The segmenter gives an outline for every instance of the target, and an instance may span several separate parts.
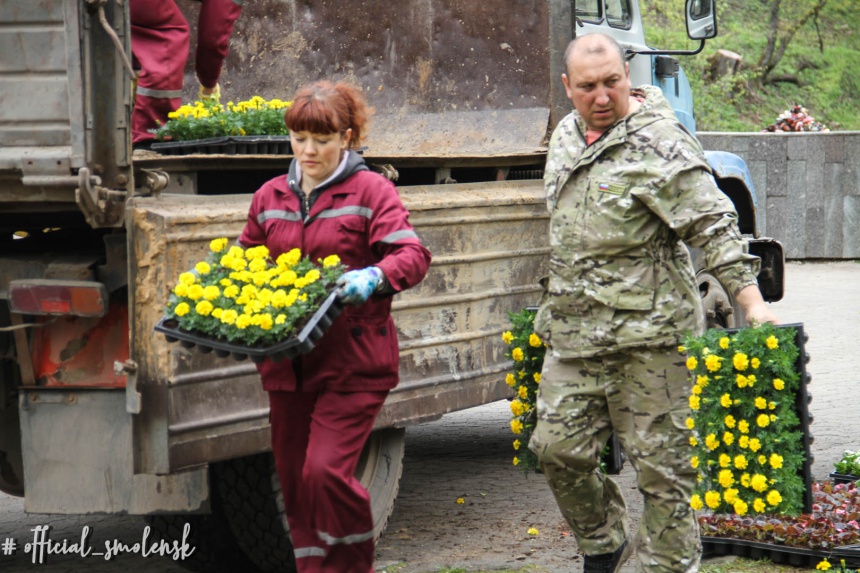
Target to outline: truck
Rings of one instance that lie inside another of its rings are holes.
[[[267,399],[253,364],[189,350],[154,333],[173,283],[201,257],[211,239],[240,235],[253,192],[267,179],[286,172],[290,156],[253,145],[250,152],[224,151],[170,155],[133,151],[129,127],[135,87],[128,2],[101,0],[10,1],[0,4],[0,234],[0,491],[24,498],[25,510],[32,513],[145,515],[155,535],[168,539],[186,535],[196,551],[184,564],[193,570],[293,570],[292,552],[270,450]],[[393,306],[400,342],[400,385],[389,395],[355,473],[371,493],[376,531],[380,535],[392,510],[402,470],[406,428],[456,411],[511,397],[503,378],[510,367],[501,335],[508,327],[508,313],[537,303],[548,261],[548,216],[541,179],[549,133],[571,107],[561,84],[564,48],[575,34],[599,31],[615,36],[627,50],[633,84],[660,85],[688,129],[695,130],[691,89],[676,56],[697,52],[648,48],[636,0],[461,2],[446,0],[365,1],[345,4],[326,0],[259,0],[247,3],[235,28],[221,84],[230,99],[287,98],[301,85],[321,78],[346,79],[361,87],[376,110],[364,155],[368,164],[395,181],[416,230],[435,258],[422,284],[397,296]],[[734,203],[751,252],[761,257],[760,289],[768,302],[782,298],[784,257],[780,243],[758,234],[755,191],[746,164],[734,154],[708,153],[718,185]],[[713,275],[699,267],[697,276],[709,326],[734,327],[744,324],[737,303]],[[687,34],[701,46],[716,34],[716,0],[685,0]],[[178,0],[194,32],[198,3]],[[196,92],[192,68],[185,73],[186,101]]]

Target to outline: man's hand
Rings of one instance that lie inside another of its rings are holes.
[[[365,302],[381,284],[383,280],[383,274],[381,270],[376,267],[372,266],[363,269],[350,271],[341,276],[336,282],[341,288],[338,297],[344,304],[359,305]]]
[[[763,299],[757,285],[750,285],[740,290],[736,296],[737,302],[743,307],[747,321],[750,325],[768,323],[779,324],[780,320],[771,310]]]

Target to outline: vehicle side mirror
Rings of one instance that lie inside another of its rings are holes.
[[[687,31],[689,38],[696,40],[705,40],[713,38],[717,35],[716,14],[716,0],[686,0],[685,15]]]

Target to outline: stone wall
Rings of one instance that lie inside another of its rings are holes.
[[[743,158],[749,167],[756,190],[760,235],[773,237],[783,243],[787,259],[860,259],[860,131],[819,133],[723,133],[703,132],[697,133],[705,149],[732,152]]]

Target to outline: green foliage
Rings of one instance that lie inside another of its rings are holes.
[[[284,120],[284,112],[292,103],[275,99],[267,101],[257,95],[248,100],[237,103],[229,102],[226,106],[213,101],[204,102],[200,101],[184,105],[169,114],[168,122],[151,131],[158,140],[185,141],[227,136],[276,135],[284,135],[288,133]]]
[[[845,451],[842,457],[834,466],[834,472],[840,474],[847,475],[860,476],[860,451]]]
[[[810,114],[833,130],[860,130],[860,82],[853,67],[860,57],[860,13],[854,0],[828,0],[817,21],[808,21],[795,35],[780,63],[772,73],[776,75],[794,75],[801,84],[783,82],[760,85],[756,67],[766,45],[772,1],[718,0],[718,37],[707,42],[701,54],[679,58],[691,84],[695,99],[695,112],[698,131],[759,131],[776,120],[781,113],[795,104],[804,105]],[[650,0],[640,3],[648,45],[660,49],[689,49],[696,45],[688,39],[682,19],[684,0]],[[709,60],[718,49],[727,49],[743,56],[742,71],[733,77],[715,80],[708,77]],[[781,33],[815,4],[815,0],[783,0],[781,6]]]
[[[798,514],[802,509],[805,484],[800,471],[805,460],[800,423],[795,410],[795,398],[801,382],[796,366],[799,351],[795,343],[796,329],[765,324],[754,328],[744,328],[732,334],[713,328],[700,337],[684,339],[684,350],[688,354],[687,365],[694,383],[689,401],[693,414],[687,425],[695,432],[696,455],[691,463],[699,470],[700,480],[691,504],[697,510],[706,507],[718,513],[739,514]]]

